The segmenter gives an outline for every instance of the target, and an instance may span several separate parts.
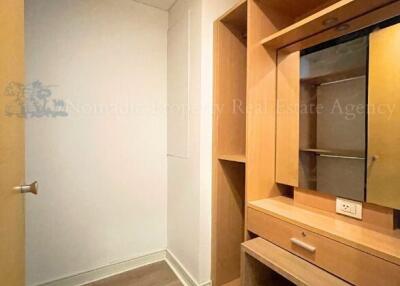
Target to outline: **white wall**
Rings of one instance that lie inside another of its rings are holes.
[[[206,277],[210,277],[211,267],[211,220],[212,186],[212,120],[213,98],[213,48],[214,44],[213,35],[213,22],[240,1],[236,0],[202,0],[202,30],[201,35],[202,39],[201,48],[202,59],[201,64],[201,74],[202,82],[201,87],[202,91],[201,100],[202,111],[201,115],[200,128],[200,176],[199,180],[200,184],[200,230],[199,234],[200,240],[200,247],[199,252],[200,266],[199,275],[202,282]]]
[[[189,155],[188,159],[171,157],[168,158],[168,248],[190,273],[199,284],[205,283],[210,280],[211,266],[211,225],[212,139],[212,110],[213,94],[212,90],[213,56],[213,22],[227,10],[237,3],[237,0],[178,0],[174,7],[170,10],[169,27],[173,25],[187,13],[191,14],[189,53],[191,58],[189,73],[190,78],[189,87]]]
[[[53,97],[65,100],[69,105],[69,116],[64,118],[40,118],[26,120],[27,181],[37,180],[41,183],[38,197],[28,196],[26,209],[27,221],[27,275],[28,285],[34,285],[129,259],[166,248],[166,113],[164,108],[166,103],[167,13],[129,0],[26,0],[26,49],[27,81],[40,80],[46,85],[52,85]]]
[[[200,198],[199,178],[200,148],[200,115],[199,110],[201,94],[200,86],[201,82],[200,72],[201,60],[201,0],[178,0],[170,11],[169,16],[169,25],[170,29],[176,28],[175,25],[184,25],[188,22],[189,37],[188,49],[189,65],[188,74],[176,74],[176,76],[169,75],[169,92],[168,97],[176,96],[170,92],[176,91],[172,88],[175,83],[170,80],[175,80],[184,82],[186,77],[188,77],[189,105],[188,124],[187,153],[187,157],[168,155],[168,249],[182,264],[193,277],[195,280],[199,281],[199,233],[200,229],[199,220],[200,206],[199,202]],[[173,65],[177,64],[176,59],[170,57],[167,65]],[[170,41],[177,35],[170,35]],[[188,21],[184,21],[185,17],[188,17]],[[184,28],[175,30],[183,30]]]

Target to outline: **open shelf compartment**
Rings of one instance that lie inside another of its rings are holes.
[[[230,286],[239,285],[240,275],[240,250],[241,244],[244,240],[245,200],[245,187],[246,113],[247,45],[247,1],[241,1],[214,23],[214,102],[213,143],[213,216],[212,275],[213,285],[220,286]]]
[[[263,3],[268,14],[275,13],[277,18],[280,15],[286,15],[282,19],[276,20],[279,27],[277,31],[265,37],[260,43],[266,47],[277,49],[282,48],[312,36],[324,30],[334,27],[338,27],[342,24],[352,19],[355,10],[360,14],[368,12],[381,7],[394,1],[386,0],[372,0],[368,1],[368,5],[365,5],[365,0],[351,0],[329,1],[301,1],[286,3],[289,1],[278,1],[282,3],[277,4],[278,0],[271,1],[265,0]],[[287,13],[287,10],[295,10],[295,12]],[[348,26],[342,26],[341,30]],[[288,9],[288,7],[293,7],[293,9]],[[274,12],[268,12],[269,9]],[[286,21],[281,20],[286,18]]]

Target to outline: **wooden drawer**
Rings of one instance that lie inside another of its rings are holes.
[[[286,285],[325,286],[323,285],[338,286],[350,286],[350,284],[297,256],[266,240],[259,237],[242,243],[242,259],[241,264],[242,270],[241,274],[242,286]]]
[[[400,285],[400,266],[341,243],[326,237],[317,234],[254,209],[248,207],[248,230],[258,235],[324,269],[338,276],[355,285],[374,285],[396,286]]]

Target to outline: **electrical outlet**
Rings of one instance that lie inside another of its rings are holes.
[[[362,203],[360,202],[344,199],[340,198],[336,198],[336,212],[344,215],[359,219],[361,220],[362,218]]]

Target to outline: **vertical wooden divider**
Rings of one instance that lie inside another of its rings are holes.
[[[253,0],[249,0],[248,5],[248,18],[247,81],[247,110],[246,129],[247,133],[246,140],[246,202],[281,194],[275,182],[275,142],[276,120],[276,49],[265,49],[260,43],[264,37],[278,30],[269,19],[262,8],[263,2]]]
[[[299,114],[300,92],[300,52],[287,53],[283,52],[278,52],[277,91],[277,117],[276,160],[276,181],[279,183],[297,187],[299,182]]]
[[[240,254],[241,244],[244,240],[245,179],[246,101],[246,81],[247,51],[246,42],[247,20],[247,1],[241,1],[214,23],[214,101],[213,136],[213,171],[212,226],[212,275],[213,285],[220,286],[228,286],[238,285],[240,277]]]

